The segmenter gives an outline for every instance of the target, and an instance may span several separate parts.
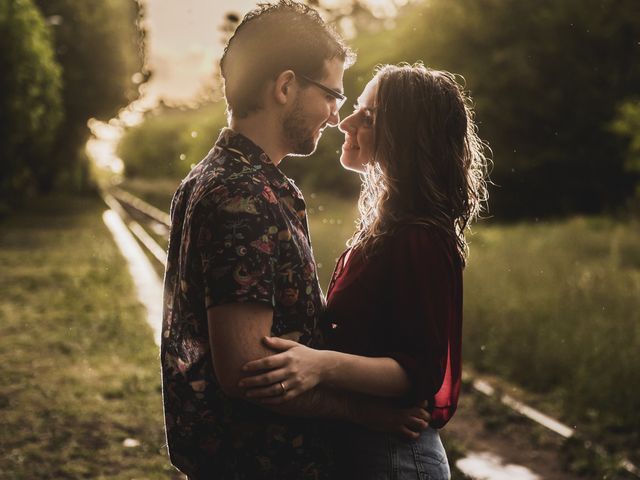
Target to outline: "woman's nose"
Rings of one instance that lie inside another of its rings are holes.
[[[346,117],[340,122],[338,126],[339,130],[343,133],[352,133],[353,131],[353,114]]]

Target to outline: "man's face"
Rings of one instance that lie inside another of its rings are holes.
[[[305,84],[304,88],[301,88],[290,110],[283,116],[283,125],[284,135],[290,151],[290,155],[305,156],[313,153],[326,125],[335,126],[341,121],[336,106],[336,98],[330,95],[321,88],[312,84]],[[338,92],[343,92],[343,84],[344,62],[338,59],[333,59],[325,63],[326,76],[318,82],[323,85]]]

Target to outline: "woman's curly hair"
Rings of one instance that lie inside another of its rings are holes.
[[[359,202],[360,213],[356,232],[349,242],[350,246],[362,248],[366,256],[375,253],[380,243],[401,225],[410,223],[430,225],[455,240],[462,263],[466,261],[468,249],[464,233],[470,222],[480,214],[488,199],[487,184],[488,166],[490,162],[488,146],[478,137],[470,98],[449,72],[434,70],[418,64],[384,65],[377,68],[375,76],[378,86],[374,116],[374,156],[366,167]]]

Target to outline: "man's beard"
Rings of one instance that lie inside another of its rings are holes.
[[[283,120],[283,124],[284,134],[290,148],[290,155],[295,155],[304,156],[312,154],[315,150],[317,145],[314,136],[314,132],[306,123],[301,102],[297,99],[292,110]]]

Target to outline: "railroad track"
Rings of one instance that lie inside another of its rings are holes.
[[[131,232],[142,245],[162,267],[166,267],[166,254],[165,249],[161,247],[148,230],[157,236],[163,237],[167,241],[170,227],[170,219],[169,215],[127,192],[118,188],[114,188],[107,191],[103,191],[102,196],[106,204],[118,214]],[[141,221],[148,229],[142,228]]]
[[[166,245],[169,236],[170,224],[170,218],[168,214],[126,191],[119,188],[112,188],[101,193],[106,204],[118,215],[129,230],[142,246],[161,267],[166,267],[166,251],[156,240],[160,237]],[[582,443],[586,449],[595,451],[599,455],[606,457],[611,456],[604,448],[582,436],[579,431],[529,406],[508,394],[503,394],[489,382],[480,378],[469,379],[474,390],[480,394],[498,401],[509,409],[565,439],[575,438]],[[622,458],[619,462],[619,467],[633,478],[640,478],[640,468],[627,458]]]

